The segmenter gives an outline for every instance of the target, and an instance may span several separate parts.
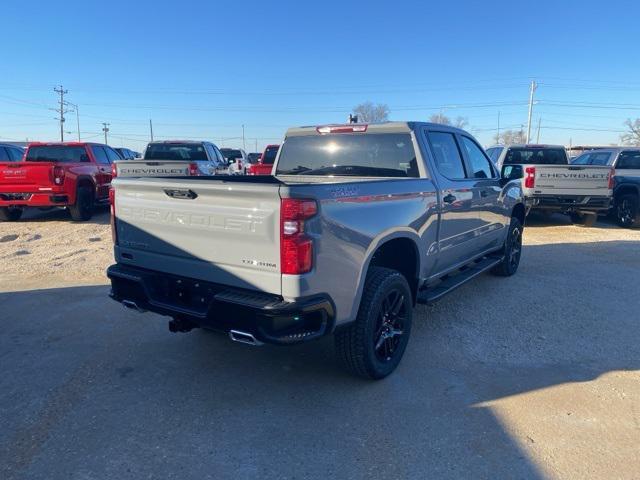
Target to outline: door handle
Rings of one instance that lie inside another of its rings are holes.
[[[454,202],[456,199],[456,197],[450,193],[449,194],[444,197],[443,196],[443,201],[450,204]]]

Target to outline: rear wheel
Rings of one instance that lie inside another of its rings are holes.
[[[69,209],[71,216],[74,221],[87,221],[92,217],[94,205],[94,196],[92,188],[83,186],[78,189],[75,204],[69,207]]]
[[[23,213],[23,208],[19,207],[0,207],[0,221],[16,221],[20,219]]]
[[[624,228],[640,227],[640,216],[639,199],[637,195],[631,194],[627,194],[621,196],[618,200],[616,206],[616,218],[618,225]]]
[[[335,339],[337,352],[346,369],[356,375],[371,379],[381,379],[393,372],[400,362],[407,345],[411,329],[413,304],[411,291],[405,277],[397,271],[379,267],[371,267],[368,273],[356,321],[342,330],[336,332]]]
[[[523,228],[519,219],[515,217],[512,217],[509,229],[502,252],[503,252],[503,260],[491,270],[492,273],[499,276],[510,276],[516,273],[517,269],[518,269],[522,250],[522,238]]]

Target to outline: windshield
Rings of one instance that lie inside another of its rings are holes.
[[[148,145],[144,157],[145,160],[164,160],[187,161],[194,161],[207,160],[207,157],[204,145],[196,143],[153,143]]]
[[[269,165],[273,164],[277,155],[279,149],[279,145],[274,147],[268,147],[265,151],[262,161],[263,164],[269,164]]]
[[[589,152],[581,155],[575,158],[571,163],[575,165],[608,165],[611,156],[611,152]]]
[[[419,177],[416,156],[410,134],[337,134],[289,137],[282,145],[276,175],[315,175],[385,177]]]
[[[88,162],[89,159],[84,146],[78,146],[55,145],[53,146],[33,146],[29,148],[25,159],[26,161],[37,162],[64,162],[73,163]]]
[[[240,150],[228,149],[222,149],[220,150],[226,160],[232,160],[241,159],[242,157],[242,153]]]
[[[510,147],[503,162],[504,165],[517,164],[557,165],[566,165],[568,162],[565,150],[561,148],[546,148],[524,147]]]

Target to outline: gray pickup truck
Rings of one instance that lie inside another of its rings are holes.
[[[516,273],[520,259],[525,209],[520,182],[523,169],[510,168],[512,178],[503,178],[473,137],[464,131],[441,125],[413,122],[290,128],[274,165],[275,176],[240,176],[139,178],[123,177],[113,180],[112,212],[116,263],[107,270],[112,283],[111,297],[129,308],[170,316],[170,331],[189,331],[196,326],[224,332],[234,341],[257,345],[264,343],[288,345],[334,333],[337,353],[351,372],[369,378],[381,378],[392,372],[401,360],[410,335],[414,304],[432,303],[484,271],[507,277]]]

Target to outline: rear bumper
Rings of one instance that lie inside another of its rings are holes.
[[[282,345],[289,345],[309,341],[330,333],[333,329],[336,309],[327,294],[298,299],[294,302],[286,302],[279,296],[221,285],[144,269],[116,264],[108,267],[107,274],[112,283],[111,298],[128,306],[191,322],[197,326],[228,333],[233,330],[249,333],[261,342]]]
[[[556,195],[539,195],[532,197],[526,197],[526,204],[530,209],[543,210],[549,210],[561,212],[598,212],[610,210],[611,202],[611,197],[607,196]]]
[[[32,207],[66,206],[72,205],[74,200],[64,191],[58,191],[53,190],[44,192],[24,192],[16,191],[10,192],[0,191],[0,207],[9,207],[11,206]]]

